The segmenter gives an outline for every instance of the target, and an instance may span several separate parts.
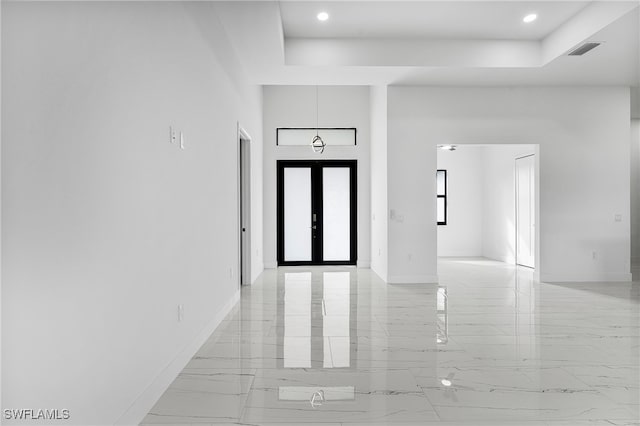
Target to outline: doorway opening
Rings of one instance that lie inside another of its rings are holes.
[[[290,160],[279,160],[277,164],[277,258],[278,266],[313,265],[356,265],[357,259],[357,160],[304,161]]]
[[[538,264],[539,230],[536,225],[539,212],[538,167],[539,145],[481,144],[455,145],[455,150],[437,149],[437,171],[434,176],[437,190],[437,249],[439,257],[460,258],[485,258],[509,264],[536,269]]]
[[[239,243],[239,285],[251,285],[251,280],[251,185],[251,159],[250,161],[251,137],[241,126],[238,127],[239,165]]]

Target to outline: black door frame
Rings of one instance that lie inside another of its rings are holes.
[[[357,160],[277,160],[277,260],[278,266],[322,265],[356,265],[357,261]],[[285,221],[284,202],[284,169],[293,167],[306,168],[311,168],[312,203],[311,212],[316,215],[315,227],[312,231],[312,261],[285,261],[284,254],[284,225]],[[322,261],[323,247],[323,207],[322,169],[326,167],[349,167],[350,174],[350,259],[346,261]]]

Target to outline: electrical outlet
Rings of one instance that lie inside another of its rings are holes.
[[[233,278],[233,268],[231,267],[230,266],[229,271],[230,278]]]
[[[181,304],[179,304],[178,307],[178,322],[182,322],[184,318],[184,306]]]
[[[596,251],[592,251],[592,259],[595,260],[597,259],[597,253]]]
[[[621,222],[622,220],[622,215],[620,214],[616,214],[614,217],[615,222]]]

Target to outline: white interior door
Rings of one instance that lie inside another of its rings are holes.
[[[516,159],[516,264],[533,268],[535,265],[535,157],[533,155]]]
[[[240,206],[241,235],[240,262],[240,281],[242,285],[247,285],[251,284],[251,230],[250,226],[251,222],[251,192],[250,183],[251,179],[250,168],[250,140],[244,139],[240,139]]]

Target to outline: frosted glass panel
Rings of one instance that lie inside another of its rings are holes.
[[[284,168],[284,252],[285,261],[311,261],[311,168]]]
[[[437,222],[444,222],[446,221],[445,210],[445,198],[437,198]]]
[[[445,175],[446,175],[445,171],[437,171],[437,195],[446,195],[445,190],[445,186],[446,182]]]
[[[350,260],[350,169],[347,167],[324,167],[323,173],[323,261],[346,261]]]
[[[277,128],[277,146],[304,146],[308,147],[313,138],[318,134],[325,142],[329,146],[352,146],[356,145],[356,128],[332,129],[305,129],[295,128],[291,129],[283,128]]]

